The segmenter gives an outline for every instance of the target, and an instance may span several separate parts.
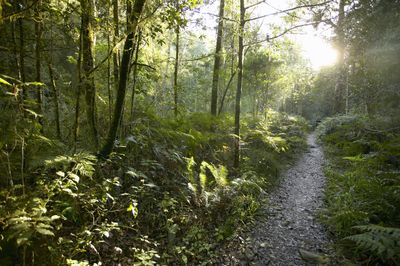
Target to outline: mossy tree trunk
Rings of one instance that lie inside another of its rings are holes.
[[[235,126],[234,132],[235,136],[234,143],[234,168],[239,171],[240,161],[240,123],[241,101],[242,86],[243,68],[243,49],[244,51],[243,37],[245,21],[244,17],[245,13],[244,0],[240,0],[240,20],[239,33],[238,56],[238,72],[237,87],[235,105],[235,115],[234,128]]]
[[[179,61],[179,52],[180,32],[180,27],[178,24],[176,27],[175,34],[176,32],[175,55],[174,75],[174,82],[173,86],[174,92],[174,112],[175,118],[178,114],[178,81]]]
[[[119,35],[119,4],[118,0],[114,0],[112,1],[113,7],[113,24],[114,28],[113,37],[113,47],[115,47],[118,41]],[[118,50],[114,50],[116,51],[113,54],[113,71],[114,83],[115,91],[119,90],[118,89],[119,71],[119,65],[120,55]]]
[[[141,31],[139,31],[137,38],[137,42],[135,51],[135,55],[133,69],[133,79],[132,90],[131,99],[130,114],[130,118],[131,122],[132,122],[134,114],[134,105],[136,88],[137,78],[137,65],[139,56],[139,52],[141,39]]]
[[[345,35],[344,30],[345,8],[346,0],[340,0],[339,4],[339,8],[338,19],[336,27],[336,33],[337,39],[336,44],[336,48],[338,52],[338,63],[337,61],[338,69],[338,73],[336,82],[335,86],[335,90],[334,113],[345,113],[345,98],[346,78],[345,55],[345,39],[344,41]]]
[[[73,132],[74,140],[74,151],[76,151],[79,132],[80,109],[80,102],[82,86],[82,28],[80,31],[79,45],[79,49],[77,63],[77,69],[78,83],[76,89],[75,109],[74,124]]]
[[[111,152],[114,146],[115,141],[120,123],[119,122],[122,116],[124,102],[125,100],[127,83],[129,68],[131,60],[132,53],[132,49],[135,47],[134,42],[134,38],[138,29],[138,25],[139,19],[142,13],[144,5],[146,0],[136,0],[133,6],[130,18],[130,28],[129,33],[125,41],[123,49],[121,62],[119,74],[119,79],[117,95],[113,118],[106,142],[101,150],[99,154],[102,157],[107,157]]]
[[[83,77],[82,86],[85,92],[86,110],[87,121],[91,132],[92,142],[97,149],[98,147],[98,135],[96,117],[96,89],[92,72],[94,65],[94,34],[93,30],[94,8],[94,0],[81,0],[81,9],[82,15],[81,19],[82,37],[82,63]]]
[[[62,138],[61,133],[60,120],[59,101],[59,93],[57,89],[53,68],[50,62],[48,64],[49,75],[50,77],[51,88],[53,92],[54,107],[56,124],[56,134],[58,139],[61,140]]]
[[[222,45],[223,23],[225,0],[220,0],[219,14],[219,18],[217,32],[217,36],[216,47],[214,63],[213,76],[212,85],[211,106],[211,114],[215,116],[217,113],[218,90],[218,88],[221,60]]]
[[[35,81],[37,82],[41,82],[41,50],[42,44],[41,46],[42,40],[42,24],[40,15],[41,9],[41,0],[38,0],[38,1],[35,8],[35,39],[36,37],[35,43],[35,68],[36,74]],[[37,109],[39,114],[42,114],[42,91],[41,86],[37,86],[36,89],[36,93]],[[43,133],[43,119],[40,115],[38,120],[41,125],[42,126],[40,131]]]

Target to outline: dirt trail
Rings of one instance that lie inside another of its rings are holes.
[[[317,213],[323,202],[323,192],[325,181],[323,170],[324,159],[322,149],[316,142],[314,134],[310,134],[307,139],[308,149],[284,175],[280,184],[275,191],[270,194],[269,202],[261,211],[266,215],[261,215],[263,220],[259,220],[250,230],[237,237],[227,248],[226,255],[215,264],[226,265],[310,265],[300,258],[299,248],[313,252],[327,254],[331,253],[330,242],[324,229],[316,220]]]

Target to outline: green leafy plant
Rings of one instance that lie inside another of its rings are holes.
[[[325,173],[328,178],[326,194],[326,209],[320,213],[323,221],[335,234],[340,239],[351,240],[357,244],[356,249],[341,241],[343,253],[355,260],[368,256],[373,261],[393,262],[393,251],[398,249],[396,241],[392,242],[391,235],[396,235],[394,228],[399,226],[400,201],[399,192],[400,179],[398,177],[398,168],[397,159],[400,154],[400,149],[397,144],[398,134],[391,131],[390,126],[383,123],[381,119],[375,120],[358,116],[339,116],[324,120],[317,129],[321,133],[320,139],[324,141],[331,162],[329,166],[325,168]],[[355,230],[362,231],[360,235],[354,235]],[[379,226],[369,225],[372,223],[381,225]]]
[[[22,211],[18,210],[12,214],[6,222],[7,226],[6,228],[7,236],[8,241],[16,239],[17,246],[31,246],[35,240],[43,240],[48,237],[55,236],[55,230],[54,223],[61,218],[57,215],[53,215],[50,217],[45,215],[47,211],[45,206],[46,202],[38,198],[36,198],[31,201],[37,205],[30,210],[30,212]]]
[[[352,235],[345,238],[346,239],[356,243],[357,247],[358,248],[371,254],[373,254],[380,259],[384,261],[390,262],[394,264],[400,260],[400,228],[394,228],[386,227],[375,225],[365,225],[359,226],[352,227],[361,232],[360,234]]]

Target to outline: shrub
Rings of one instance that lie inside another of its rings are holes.
[[[358,116],[341,116],[325,119],[318,128],[319,136],[324,142],[332,163],[330,167],[325,169],[328,180],[326,195],[327,208],[322,214],[323,220],[335,234],[339,238],[345,239],[342,243],[349,254],[349,250],[353,251],[352,258],[370,256],[372,260],[390,262],[395,257],[387,255],[399,246],[388,240],[390,238],[384,228],[400,226],[400,165],[397,161],[400,157],[399,134],[392,130],[393,125],[385,124],[380,121]],[[346,243],[350,240],[357,245],[353,248],[349,248]],[[368,246],[367,242],[375,241],[376,246]],[[362,230],[364,233],[356,235],[358,230]]]

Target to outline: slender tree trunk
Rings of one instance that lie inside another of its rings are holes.
[[[355,66],[354,62],[353,62],[349,64],[349,68],[346,72],[346,115],[349,114],[350,110],[350,95],[351,97],[350,77],[352,77],[354,75],[355,71]]]
[[[232,37],[230,46],[231,52],[231,53],[230,72],[231,76],[227,84],[223,93],[222,98],[220,102],[220,105],[218,114],[220,114],[222,112],[225,101],[226,96],[230,86],[231,82],[233,82],[233,79],[237,72],[237,70],[235,70],[235,58],[237,54],[238,53],[235,53],[234,45],[235,47],[234,37],[233,39]]]
[[[112,99],[111,72],[111,61],[109,57],[107,60],[107,82],[108,100],[108,109],[109,121],[109,125],[111,125],[112,117]],[[108,54],[110,53],[111,45],[110,34],[108,34],[107,37],[107,48]]]
[[[217,113],[218,90],[218,86],[220,70],[221,60],[222,44],[223,24],[224,10],[225,0],[220,0],[219,17],[217,33],[217,38],[215,56],[214,63],[213,76],[212,85],[211,106],[211,114],[215,116]]]
[[[35,10],[36,15],[35,26],[36,43],[35,48],[35,67],[36,74],[35,81],[40,82],[41,82],[41,48],[42,28],[42,24],[40,16],[41,0],[39,0],[36,5]],[[42,91],[41,86],[37,86],[36,91],[36,97],[38,108],[38,112],[39,114],[43,114],[42,109]],[[43,118],[39,116],[39,122],[42,126],[41,131],[42,134],[43,132]]]
[[[19,36],[19,66],[20,80],[24,83],[26,82],[25,67],[25,52],[24,31],[23,18],[19,18],[18,20]],[[23,135],[21,138],[21,173],[22,191],[24,196],[25,194],[25,170],[27,167],[27,161],[25,149],[25,139]],[[21,100],[22,106],[25,106],[24,101],[28,100],[28,96],[26,88],[22,85],[22,93]],[[24,251],[24,256],[23,263],[25,263],[25,248]],[[25,116],[25,112],[23,110],[23,116]],[[21,7],[17,7],[18,10]]]
[[[345,100],[345,114],[348,115],[349,111],[349,80],[348,82],[349,76],[347,72],[346,74],[346,83]]]
[[[95,147],[98,148],[98,135],[96,121],[96,88],[94,82],[94,78],[91,72],[94,66],[94,48],[93,27],[92,23],[94,15],[94,4],[93,0],[81,0],[82,20],[82,67],[84,76],[83,83],[83,87],[85,92],[86,108],[86,113],[89,126],[92,136]]]
[[[51,88],[53,92],[54,110],[56,118],[56,135],[59,140],[62,140],[60,121],[59,99],[59,92],[57,88],[55,79],[54,74],[54,70],[52,65],[53,51],[53,24],[50,24],[50,41],[49,45],[50,47],[47,60],[47,64],[49,73],[50,81]],[[78,65],[80,65],[80,57],[78,60]],[[52,21],[52,17],[50,15],[50,21]],[[81,41],[80,44],[81,46]]]
[[[252,106],[253,104],[252,108],[253,106],[252,114],[253,118],[255,118],[257,114],[256,115],[257,105],[257,100],[256,93],[257,95],[256,88],[254,88],[254,90],[252,94],[254,95],[252,95],[253,101],[253,102]]]
[[[169,72],[170,62],[171,46],[171,42],[168,42],[167,55],[166,66],[165,64],[164,72],[162,76],[162,91],[161,96],[163,101],[168,96],[169,90],[167,87],[168,82],[170,77]],[[165,114],[162,109],[162,114]],[[170,32],[168,35],[170,36]],[[164,104],[163,102],[162,104]]]
[[[112,0],[113,6],[113,22],[114,26],[113,43],[113,47],[115,47],[117,43],[119,36],[119,0]],[[113,54],[113,71],[114,83],[115,91],[118,91],[119,69],[119,65],[120,55],[119,50],[116,50]]]
[[[74,138],[74,151],[76,151],[77,146],[77,142],[79,131],[80,108],[80,103],[82,84],[82,28],[80,31],[79,45],[78,58],[77,63],[78,83],[76,90],[75,114],[74,128],[73,132]]]
[[[132,92],[131,99],[130,114],[130,118],[131,122],[133,120],[134,110],[134,102],[136,86],[137,78],[137,66],[139,53],[141,38],[141,31],[139,30],[137,38],[137,42],[136,46],[134,62],[133,69],[133,79]]]
[[[229,89],[230,85],[231,84],[233,80],[235,75],[236,75],[236,71],[231,73],[231,76],[226,86],[220,102],[220,106],[218,112],[218,114],[222,114],[221,113],[223,109],[224,104],[227,93]]]
[[[265,113],[268,106],[269,94],[269,83],[266,84],[265,92],[265,96],[262,102],[263,102],[262,106],[261,104],[262,112]]]
[[[121,115],[119,123],[119,131],[117,132],[117,136],[119,133],[119,139],[122,139],[126,134],[126,129],[124,121],[125,109],[126,104],[125,103],[125,99],[123,105],[122,103],[122,108]],[[129,21],[132,14],[132,2],[130,1],[126,1],[126,27],[127,27],[126,31],[129,32],[130,25]],[[131,50],[130,48],[131,55],[130,56],[130,57],[131,59],[135,50],[135,41]],[[127,83],[129,80],[129,75],[131,71],[131,64],[129,64],[127,78]]]
[[[23,19],[21,18],[18,19],[19,37],[19,65],[20,69],[19,70],[21,80],[24,84],[26,82],[25,67],[25,49],[24,36]],[[27,101],[27,92],[23,85],[22,90],[22,95],[21,99],[23,104],[26,99]]]
[[[62,138],[61,134],[60,121],[59,102],[58,93],[54,76],[54,72],[51,63],[48,63],[48,67],[51,84],[52,92],[53,90],[55,108],[56,122],[56,131],[57,137],[60,141]]]
[[[19,36],[19,63],[21,76],[21,80],[22,82],[26,82],[25,69],[25,52],[24,35],[23,20],[21,17],[19,20],[18,18]],[[26,90],[24,90],[24,93],[26,93]]]
[[[251,95],[252,101],[252,117],[254,118],[256,117],[257,103],[257,85],[256,85],[252,88],[254,89],[251,89],[249,94]],[[258,74],[256,70],[253,75],[254,76],[254,80],[258,81]],[[244,54],[246,54],[245,52]]]
[[[335,86],[335,90],[334,113],[343,113],[345,110],[344,106],[345,82],[345,67],[344,63],[345,57],[345,50],[344,29],[344,25],[345,13],[344,9],[346,0],[340,0],[339,5],[339,9],[338,20],[336,30],[337,40],[338,60],[337,64],[339,68],[339,72],[337,78]]]
[[[245,22],[244,18],[245,14],[244,0],[240,0],[240,21],[239,36],[238,59],[238,75],[237,86],[235,106],[235,115],[234,128],[235,126],[234,132],[235,136],[234,147],[234,167],[238,172],[240,165],[240,123],[241,101],[242,86],[243,68],[243,52],[244,48],[243,41],[244,26]]]
[[[174,90],[174,112],[175,118],[178,114],[178,80],[179,54],[180,30],[179,25],[177,25],[176,30],[176,42],[175,57],[174,76],[174,82],[173,86]]]
[[[111,74],[111,61],[110,57],[107,57],[107,84],[108,104],[108,118],[109,126],[111,125],[112,117],[112,95]],[[111,2],[107,0],[107,9],[106,13],[107,21],[107,54],[109,55],[111,51],[111,35],[113,35],[113,30],[111,27],[113,26],[112,21],[110,23],[110,14]]]
[[[16,73],[19,80],[21,80],[21,70],[19,62],[20,62],[19,57],[18,45],[17,43],[16,36],[16,32],[15,23],[13,20],[11,23],[11,30],[13,46],[14,62],[17,73]]]
[[[136,33],[138,25],[139,18],[141,14],[146,0],[136,0],[134,4],[130,20],[130,30],[125,42],[122,55],[119,78],[119,83],[117,96],[113,119],[106,142],[98,155],[102,157],[107,157],[111,152],[114,146],[115,139],[118,131],[119,122],[122,115],[123,107],[125,99],[127,82],[129,66],[130,65],[132,50],[134,46],[134,37]]]
[[[257,117],[259,114],[260,108],[261,110],[261,105],[260,100],[256,99],[256,107],[255,116]]]

